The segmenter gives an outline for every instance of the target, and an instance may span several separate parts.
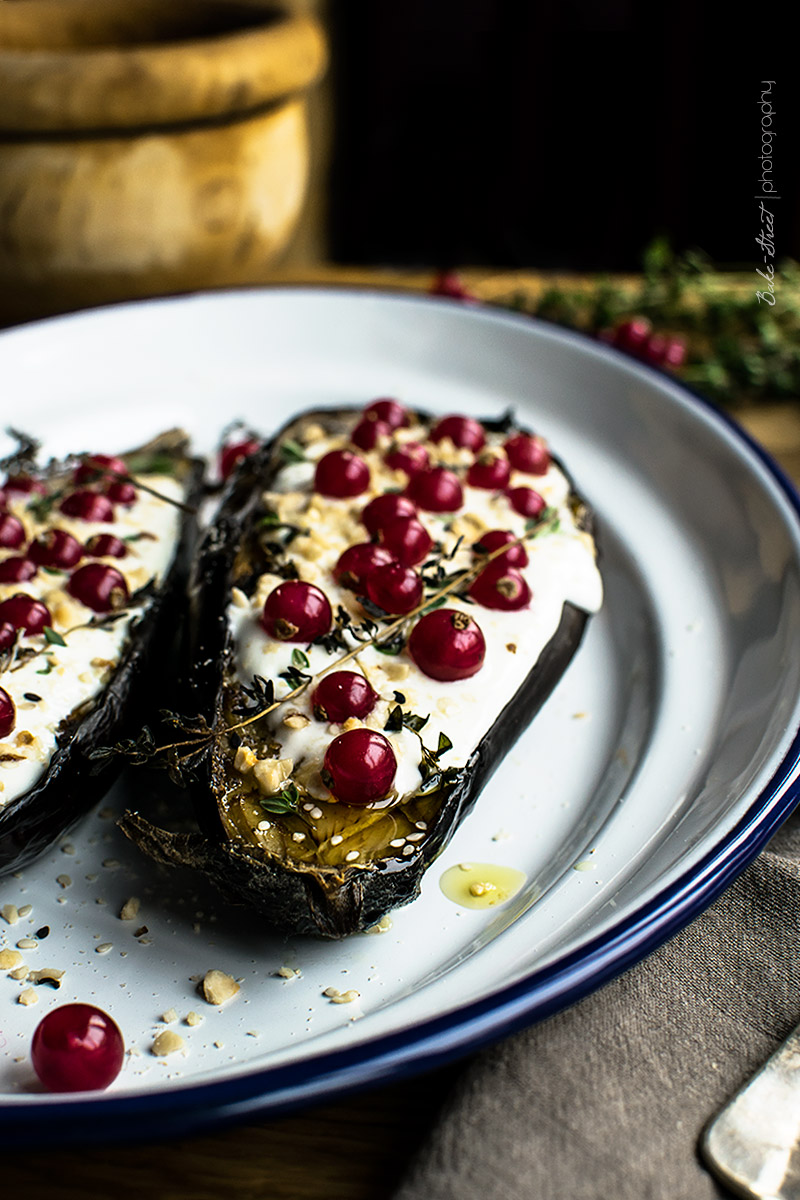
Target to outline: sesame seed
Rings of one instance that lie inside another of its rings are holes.
[[[110,952],[113,947],[113,943],[102,943],[95,948],[96,953],[101,954],[106,954]]]
[[[420,832],[420,833],[409,834],[407,840],[410,842],[417,842],[424,838],[425,834]]]
[[[31,938],[21,938],[16,944],[18,949],[25,950],[38,949],[38,942]]]
[[[389,845],[394,848],[399,848],[405,844],[405,838],[397,838],[390,841]]]
[[[29,903],[19,907],[19,916],[23,918],[27,917],[31,914],[33,910],[33,906]]]
[[[300,842],[305,839],[306,835],[304,832],[295,832],[291,835],[294,842]]]
[[[359,851],[353,850],[346,854],[345,859],[347,861],[353,861],[360,857]]]
[[[415,828],[422,830],[426,830],[428,826],[426,821],[420,820],[415,823]]]
[[[404,856],[408,856],[414,853],[415,847],[412,845],[406,845],[402,852]]]
[[[343,840],[343,836],[338,834],[334,834],[330,840],[332,845],[336,845],[340,844]]]
[[[310,809],[310,815],[314,820],[319,819],[323,816],[322,811],[319,807],[315,806]]]

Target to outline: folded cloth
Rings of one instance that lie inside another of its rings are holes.
[[[705,913],[644,961],[575,1006],[482,1053],[468,1066],[434,1129],[395,1194],[394,1200],[483,1200],[496,1196],[508,1200],[703,1200],[729,1195],[701,1163],[697,1144],[705,1125],[800,1021],[800,820],[793,818],[774,837],[767,848]]]

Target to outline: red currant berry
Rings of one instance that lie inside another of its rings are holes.
[[[127,555],[127,547],[121,539],[112,534],[98,534],[93,536],[85,543],[84,552],[88,555],[94,557],[109,557],[122,558]]]
[[[644,349],[652,331],[652,323],[645,317],[635,317],[616,326],[612,335],[612,344],[618,348],[632,355],[639,356]]]
[[[422,672],[430,678],[446,682],[467,679],[479,671],[484,661],[486,649],[484,636],[478,624],[467,614],[459,610],[440,608],[426,614],[415,625],[408,642],[409,653]]]
[[[0,583],[20,583],[28,581],[37,574],[37,565],[29,559],[22,556],[10,556],[0,562]]]
[[[110,522],[114,520],[114,511],[112,501],[105,495],[89,490],[78,490],[65,497],[60,506],[61,511],[66,515],[86,521],[99,522]]]
[[[415,517],[402,517],[387,523],[381,531],[381,544],[393,554],[397,561],[407,567],[416,566],[426,558],[433,545],[433,541],[424,525]]]
[[[42,633],[45,628],[52,626],[52,620],[50,612],[42,602],[24,593],[16,593],[0,604],[0,622],[9,622],[16,629],[21,629],[30,635],[37,635]]]
[[[291,580],[278,585],[268,596],[262,612],[261,624],[268,635],[280,641],[309,643],[329,631],[333,619],[330,603],[322,590],[315,585],[298,580]]]
[[[6,690],[0,687],[0,738],[5,738],[13,731],[16,721],[16,711],[14,701]]]
[[[351,441],[359,448],[366,451],[373,450],[381,437],[387,437],[391,435],[391,428],[386,422],[376,419],[372,420],[365,418],[357,424],[351,435]]]
[[[402,615],[411,611],[421,603],[423,595],[423,587],[422,580],[412,568],[404,566],[398,562],[375,568],[368,575],[366,581],[367,598],[385,612],[394,615]]]
[[[376,497],[366,505],[361,514],[361,521],[372,535],[378,534],[384,526],[390,522],[402,517],[413,517],[417,516],[417,510],[412,501],[402,494],[386,492]]]
[[[218,464],[219,474],[222,480],[228,479],[240,462],[254,454],[260,449],[261,443],[258,439],[249,438],[241,441],[232,442],[222,447],[219,453]]]
[[[408,411],[396,400],[391,398],[380,398],[367,405],[364,411],[368,419],[384,421],[392,430],[409,425]]]
[[[34,563],[50,568],[66,570],[75,566],[83,556],[84,549],[78,539],[68,532],[60,529],[51,529],[40,539],[32,543],[29,549],[29,554]]]
[[[402,444],[396,444],[386,456],[385,461],[386,465],[394,470],[402,470],[410,476],[428,467],[429,463],[429,456],[426,448],[417,442],[407,442]]]
[[[21,521],[11,513],[0,513],[0,547],[8,549],[18,549],[23,545],[26,539],[24,527]]]
[[[37,1075],[46,1088],[53,1092],[90,1091],[106,1089],[120,1073],[124,1057],[124,1042],[117,1024],[103,1011],[91,1005],[75,1003],[56,1007],[44,1017],[34,1032],[31,1050],[32,1064]]]
[[[542,475],[546,473],[550,464],[550,456],[546,444],[542,438],[523,434],[518,434],[508,439],[503,446],[513,468],[529,474]]]
[[[525,567],[529,561],[524,544],[516,540],[515,536],[511,531],[493,530],[482,534],[479,541],[473,548],[479,552],[491,553],[505,545],[509,547],[507,551],[493,559],[493,563],[499,562],[506,566]]]
[[[128,507],[134,504],[137,499],[137,490],[135,486],[132,482],[121,480],[117,480],[107,485],[105,489],[105,493],[112,502]]]
[[[432,295],[463,301],[471,301],[477,298],[464,285],[457,273],[453,271],[439,271],[430,287],[429,292]]]
[[[469,588],[469,595],[480,605],[489,609],[507,611],[515,611],[528,607],[531,600],[530,589],[520,570],[495,561],[489,564],[475,579]]]
[[[444,467],[435,467],[416,473],[409,482],[406,493],[420,508],[432,512],[451,512],[463,507],[463,490],[458,475]]]
[[[338,801],[353,806],[364,806],[386,796],[392,785],[397,771],[397,761],[390,742],[383,734],[366,728],[358,728],[343,733],[330,742],[324,758],[323,781]]]
[[[46,492],[46,488],[43,482],[25,474],[10,476],[6,479],[4,486],[5,491],[11,493],[15,492],[21,494],[27,495],[32,494],[44,495]]]
[[[467,484],[473,487],[485,490],[501,490],[506,487],[510,479],[511,468],[508,460],[504,457],[488,453],[480,456],[469,468],[467,475]]]
[[[363,719],[373,710],[378,697],[364,676],[356,672],[342,670],[333,672],[323,676],[312,695],[312,706],[315,718],[320,721],[340,724],[352,717]]]
[[[673,369],[681,367],[686,360],[687,354],[687,345],[685,340],[681,337],[671,337],[667,339],[667,344],[663,358],[663,365],[668,368]]]
[[[94,454],[85,457],[81,463],[76,469],[73,476],[75,482],[80,484],[85,483],[96,482],[109,476],[120,475],[127,475],[128,468],[125,462],[119,457],[102,454]]]
[[[66,589],[73,597],[95,612],[102,613],[118,610],[128,602],[129,592],[125,578],[116,568],[106,564],[91,562],[77,569],[70,577]]]
[[[376,567],[388,564],[395,561],[394,555],[384,547],[373,543],[361,543],[348,547],[339,558],[333,570],[334,578],[339,585],[360,594],[364,594],[367,574]]]
[[[336,450],[328,453],[318,462],[315,473],[314,489],[322,495],[334,498],[347,498],[362,494],[370,485],[370,474],[368,466],[361,457],[350,451],[344,450]]]
[[[439,420],[431,430],[430,437],[436,443],[448,437],[458,448],[465,448],[477,453],[485,444],[485,432],[482,425],[475,419],[460,415],[450,415]]]
[[[540,516],[546,506],[544,498],[532,488],[524,487],[515,487],[508,490],[506,494],[513,509],[522,516],[535,519]]]
[[[17,636],[17,630],[13,623],[7,620],[0,620],[0,650],[5,650],[13,646]]]

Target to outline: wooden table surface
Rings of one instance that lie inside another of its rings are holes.
[[[135,1144],[47,1152],[46,1146],[16,1156],[7,1152],[0,1164],[0,1177],[5,1196],[47,1196],[49,1200],[82,1200],[86,1197],[113,1197],[117,1200],[151,1197],[155,1200],[216,1200],[225,1195],[241,1200],[377,1200],[388,1197],[415,1149],[420,1144],[459,1073],[459,1063],[423,1077],[395,1083],[277,1120],[258,1122],[164,1144]],[[799,484],[800,480],[800,401],[740,410],[736,416]],[[323,269],[275,276],[273,282],[339,282],[404,288],[425,288],[431,275]],[[512,282],[534,290],[541,286],[541,276],[470,272],[465,275],[478,294],[492,299]]]

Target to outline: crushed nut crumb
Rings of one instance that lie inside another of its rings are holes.
[[[158,1033],[153,1041],[151,1048],[151,1053],[157,1057],[163,1057],[175,1052],[181,1050],[185,1047],[184,1039],[178,1034],[171,1030],[164,1030]]]
[[[19,1003],[25,1006],[29,1006],[38,1003],[39,998],[34,988],[27,988],[22,991],[17,998],[18,1002]]]
[[[19,918],[19,913],[17,907],[12,904],[6,904],[0,910],[0,914],[10,926],[11,925],[16,924]]]
[[[200,985],[200,991],[203,997],[209,1004],[220,1005],[229,1000],[239,992],[240,986],[233,977],[216,968],[206,972]]]
[[[69,842],[65,842],[60,846],[61,851],[65,854],[71,856],[75,855],[75,848],[73,844]]]
[[[3,949],[0,952],[0,970],[7,970],[19,966],[22,961],[22,956],[17,950]]]
[[[360,993],[354,989],[349,989],[343,993],[334,987],[330,987],[323,990],[323,995],[327,997],[331,1002],[336,1004],[351,1003],[360,998]]]
[[[72,880],[70,876],[66,874],[61,874],[56,877],[56,882],[64,889],[72,885]]]
[[[21,981],[27,978],[28,974],[28,967],[24,964],[9,973],[10,978],[17,981]]]
[[[140,900],[136,897],[130,897],[123,905],[119,913],[119,919],[127,921],[133,919],[138,915],[140,907]]]
[[[30,971],[27,977],[29,981],[35,984],[49,983],[58,988],[65,973],[64,970],[53,968],[42,968],[42,969]]]
[[[184,1017],[184,1023],[188,1026],[193,1027],[202,1023],[203,1019],[201,1015],[192,1010]]]
[[[162,1014],[161,1021],[166,1024],[174,1023],[178,1019],[178,1015],[174,1007],[168,1009]]]
[[[299,969],[295,969],[287,966],[281,966],[275,973],[275,975],[287,980],[302,976]]]
[[[102,955],[109,953],[113,948],[113,943],[101,943],[95,948],[95,952]]]

